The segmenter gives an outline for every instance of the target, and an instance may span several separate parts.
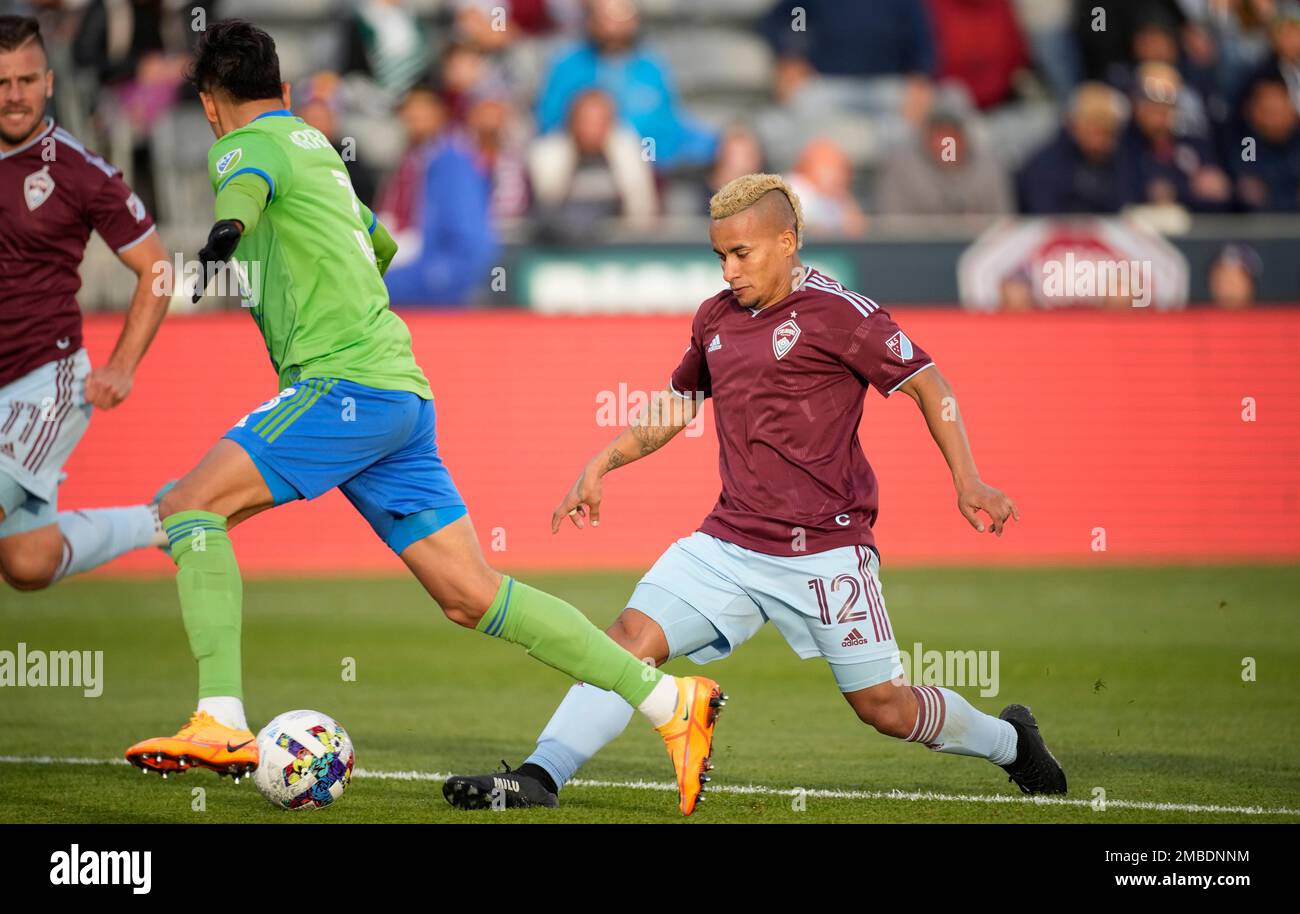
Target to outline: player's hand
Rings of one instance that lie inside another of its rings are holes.
[[[958,508],[962,514],[978,532],[984,533],[986,529],[1000,537],[1008,519],[1020,520],[1018,509],[1012,500],[1003,492],[978,480],[972,483],[958,488]],[[982,510],[991,518],[991,524],[987,524],[978,514]]]
[[[220,267],[230,259],[239,243],[243,228],[239,222],[234,220],[221,220],[212,227],[207,242],[199,252],[198,258],[203,268],[203,273],[199,284],[193,292],[192,302],[197,303],[203,295],[209,283]]]
[[[599,526],[600,506],[603,495],[600,474],[591,466],[587,466],[553,513],[552,522],[552,534],[557,533],[563,520],[567,516],[578,530],[584,527],[586,518],[590,516],[591,526]]]
[[[119,404],[129,396],[133,386],[133,373],[109,365],[93,369],[86,378],[85,387],[85,398],[94,407],[107,410]]]

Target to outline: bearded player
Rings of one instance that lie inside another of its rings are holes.
[[[878,504],[877,482],[857,438],[866,387],[887,396],[898,390],[916,402],[953,475],[959,510],[976,530],[998,534],[1019,511],[1008,496],[980,480],[960,416],[943,416],[954,392],[927,354],[876,304],[799,261],[803,224],[799,199],[778,175],[748,175],[728,183],[712,200],[710,237],[729,288],[703,303],[694,318],[689,346],[669,383],[627,429],[588,464],[552,516],[553,533],[568,515],[577,527],[598,524],[604,474],[659,450],[694,418],[704,398],[713,397],[723,491],[714,509],[695,533],[673,544],[642,579],[609,633],[619,644],[659,665],[684,654],[700,664],[726,656],[771,620],[801,658],[825,658],[842,693],[862,721],[884,734],[945,753],[981,757],[1001,766],[1025,794],[1065,793],[1065,774],[1047,748],[1029,708],[1012,704],[992,718],[948,688],[906,685],[880,585],[879,560],[872,531]],[[556,806],[558,790],[584,762],[623,731],[632,710],[619,696],[588,685],[572,687],[541,736],[534,753],[507,777],[488,775],[449,778],[443,793],[453,805],[478,809],[495,799],[509,806]]]
[[[64,577],[96,567],[132,549],[165,544],[155,505],[58,512],[57,493],[63,466],[87,428],[92,408],[112,409],[131,393],[134,373],[166,312],[167,298],[153,293],[154,264],[168,259],[147,211],[116,170],[45,116],[54,82],[36,19],[0,15],[0,249],[0,576],[18,590],[39,590]],[[91,231],[96,231],[138,278],[124,325],[107,364],[93,370],[82,342],[82,319],[76,296],[81,284],[79,268]]]
[[[289,86],[281,82],[274,42],[265,32],[240,19],[212,24],[199,41],[192,77],[217,140],[208,157],[217,218],[200,257],[211,274],[233,254],[248,307],[279,377],[280,394],[245,416],[163,497],[160,509],[177,575],[184,624],[199,671],[199,707],[177,735],[147,740],[126,750],[130,762],[164,773],[194,765],[237,776],[255,768],[259,756],[242,705],[240,642],[242,584],[228,532],[232,525],[275,506],[339,488],[454,622],[525,647],[531,656],[577,679],[607,688],[643,712],[664,738],[679,778],[682,812],[689,815],[707,765],[716,715],[724,697],[711,679],[666,677],[617,645],[571,605],[493,570],[484,559],[465,505],[437,451],[433,396],[414,355],[407,325],[390,309],[382,275],[397,246],[352,190],[343,162],[326,137],[289,111]]]

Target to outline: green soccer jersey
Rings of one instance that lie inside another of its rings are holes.
[[[425,399],[433,399],[428,382],[413,355],[410,331],[391,309],[370,236],[376,228],[375,216],[357,199],[341,157],[322,133],[286,110],[266,113],[219,139],[209,152],[209,177],[216,192],[238,175],[257,175],[267,186],[266,206],[255,226],[243,234],[234,256],[244,302],[258,324],[282,388],[307,379],[322,377],[339,378],[382,389],[410,391]]]

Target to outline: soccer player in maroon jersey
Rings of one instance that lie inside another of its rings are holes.
[[[825,658],[843,694],[863,722],[884,734],[946,753],[981,757],[1001,766],[1025,794],[1065,793],[1066,775],[1048,749],[1028,708],[1013,703],[993,718],[947,687],[907,686],[879,582],[879,558],[872,531],[878,508],[877,482],[858,438],[865,389],[873,386],[885,397],[898,390],[916,402],[952,473],[959,511],[977,531],[1000,534],[1019,511],[1009,497],[980,479],[950,386],[928,355],[876,303],[801,263],[802,217],[798,197],[777,175],[747,175],[730,182],[711,200],[711,239],[729,288],[701,304],[693,321],[690,344],[669,382],[622,434],[588,464],[552,516],[553,533],[567,515],[577,527],[599,524],[603,475],[658,450],[694,419],[705,396],[713,398],[723,493],[697,532],[674,543],[644,576],[608,634],[631,652],[660,664],[684,654],[701,664],[727,655],[771,619],[799,656]],[[479,809],[496,796],[508,806],[557,805],[557,789],[627,725],[632,709],[616,696],[588,685],[573,686],[542,734],[534,754],[508,776],[488,775],[449,778],[443,793],[453,805]]]
[[[133,549],[165,543],[154,505],[62,512],[57,511],[57,489],[65,462],[86,429],[92,407],[112,409],[130,394],[135,370],[165,313],[168,297],[153,293],[154,264],[168,259],[148,213],[114,168],[45,116],[54,81],[35,19],[0,15],[0,575],[17,590],[38,590],[68,575],[93,568]],[[81,314],[75,296],[80,287],[79,267],[91,230],[97,231],[138,278],[123,330],[106,365],[92,370],[82,342]]]

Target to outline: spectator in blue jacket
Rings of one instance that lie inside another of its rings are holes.
[[[1300,117],[1291,101],[1286,83],[1280,75],[1263,75],[1255,79],[1246,92],[1245,130],[1232,161],[1239,204],[1247,211],[1295,212],[1300,210]]]
[[[1232,185],[1227,175],[1218,165],[1213,145],[1206,139],[1177,131],[1177,113],[1183,84],[1179,71],[1169,64],[1150,62],[1139,66],[1134,74],[1132,122],[1122,141],[1119,154],[1126,202],[1144,204],[1177,204],[1194,211],[1226,211],[1232,203]]]
[[[587,14],[587,40],[558,54],[544,80],[537,104],[538,128],[543,133],[562,128],[573,101],[582,92],[596,87],[612,98],[618,111],[643,140],[652,140],[651,159],[659,168],[707,164],[713,157],[717,142],[715,131],[695,123],[682,111],[665,64],[638,43],[639,15],[633,0],[589,0]]]
[[[408,146],[393,177],[381,192],[378,209],[399,242],[399,254],[384,276],[393,306],[455,306],[471,303],[476,293],[487,284],[492,261],[497,249],[497,239],[489,217],[490,179],[477,164],[475,153],[465,138],[449,129],[445,103],[431,86],[418,85],[407,92],[398,111],[408,136]]]
[[[1072,99],[1067,125],[1053,142],[1032,157],[1016,178],[1022,213],[1038,215],[1076,213],[1115,213],[1126,201],[1119,160],[1116,154],[1127,115],[1126,101],[1118,91],[1102,83],[1085,82],[1078,87]]]

